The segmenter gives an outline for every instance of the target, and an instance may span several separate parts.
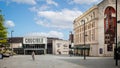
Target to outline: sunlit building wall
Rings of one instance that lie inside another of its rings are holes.
[[[80,54],[78,55],[83,55],[83,49],[79,48],[82,46],[83,48],[84,44],[84,25],[85,27],[85,44],[90,48],[85,50],[86,55],[91,56],[113,56],[114,54],[115,38],[116,22],[116,13],[115,4],[115,0],[103,0],[103,1],[96,5],[91,8],[78,17],[74,20],[74,42],[75,46],[79,46],[78,48],[80,49],[75,49],[75,53]],[[118,20],[120,20],[120,12],[118,12],[118,16]],[[118,33],[118,37],[120,36],[120,32],[118,28],[117,35]],[[120,6],[120,0],[118,0],[118,6]],[[117,27],[120,28],[120,24],[118,24]],[[120,7],[118,7],[118,11],[120,10]],[[84,23],[82,21],[83,19],[85,23],[85,26]]]
[[[67,40],[63,40],[59,39],[61,40],[53,40],[53,54],[58,55],[58,54],[61,55],[61,54],[65,55],[69,54],[69,41]]]

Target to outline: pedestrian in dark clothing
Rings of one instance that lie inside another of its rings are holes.
[[[73,51],[71,49],[69,52],[70,57],[71,56],[73,55]]]

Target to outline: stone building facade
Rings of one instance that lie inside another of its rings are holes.
[[[75,53],[80,54],[78,55],[83,55],[84,49],[83,50],[84,46],[84,37],[85,39],[85,44],[87,48],[86,50],[85,48],[85,54],[89,56],[113,56],[114,52],[115,40],[116,21],[116,15],[115,0],[103,0],[103,1],[96,5],[91,8],[84,13],[80,16],[75,19],[74,22],[74,42],[76,49],[75,48]],[[120,35],[120,30],[119,32],[120,24],[117,23],[117,30],[118,34],[117,32],[118,38]],[[120,9],[120,0],[118,0],[118,12]],[[120,20],[120,12],[116,13],[118,14],[118,20]],[[84,30],[84,26],[85,28],[85,33]]]

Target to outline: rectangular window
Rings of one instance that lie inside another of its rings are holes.
[[[84,33],[82,33],[82,41],[84,41]]]
[[[95,12],[93,12],[93,16],[95,19]]]
[[[112,44],[108,44],[107,47],[107,51],[113,51],[113,47]]]
[[[85,32],[85,41],[87,41],[87,32]]]
[[[94,42],[95,38],[95,29],[93,29],[92,32],[92,39]]]
[[[81,33],[80,35],[80,43],[81,41]]]
[[[57,43],[57,47],[59,48],[61,44],[62,43]]]
[[[85,30],[87,30],[87,25],[85,25]]]
[[[91,40],[91,29],[89,32],[89,37],[88,38],[90,42]]]
[[[95,22],[92,23],[92,28],[95,27]]]

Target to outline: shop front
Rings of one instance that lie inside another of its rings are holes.
[[[83,56],[84,54],[84,50],[85,52],[86,57],[87,56],[91,55],[89,54],[90,52],[90,45],[86,44],[87,45],[77,45],[71,48],[72,49],[74,50],[74,55],[79,56]]]

